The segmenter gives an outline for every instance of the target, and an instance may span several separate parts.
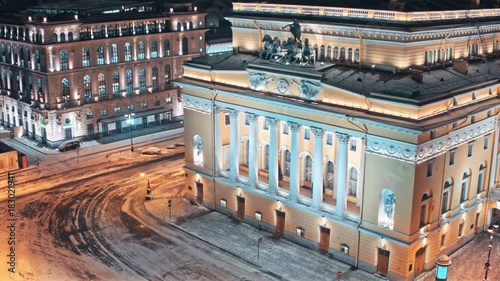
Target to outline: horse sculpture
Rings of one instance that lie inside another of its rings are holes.
[[[270,35],[265,35],[262,40],[263,43],[264,41],[264,50],[260,52],[259,57],[266,59],[266,60],[270,58],[273,54],[278,53],[281,51],[281,46],[280,48],[281,43],[279,39],[280,38],[275,37],[273,40]]]

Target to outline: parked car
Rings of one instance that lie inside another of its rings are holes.
[[[58,148],[59,151],[65,151],[79,148],[80,146],[80,141],[74,140],[70,141],[67,141],[62,143]]]

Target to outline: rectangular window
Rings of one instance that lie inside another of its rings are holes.
[[[427,177],[431,177],[433,173],[433,169],[434,161],[428,161],[427,164]]]
[[[355,152],[357,148],[356,144],[357,146],[356,140],[355,138],[351,138],[349,144],[350,142],[350,151],[354,151]]]
[[[304,139],[306,140],[310,140],[310,129],[308,128],[304,128]]]
[[[93,113],[91,112],[87,112],[86,115],[86,119],[92,119],[93,117]]]
[[[289,133],[289,127],[287,123],[286,122],[282,122],[282,131],[284,135],[288,135]]]
[[[484,150],[488,149],[489,145],[490,135],[485,135],[484,140],[484,147],[483,145]]]
[[[474,142],[470,142],[468,145],[468,157],[471,157],[473,153],[473,148]]]
[[[263,125],[263,129],[265,130],[269,130],[269,125],[267,121],[268,120],[264,120]]]
[[[442,234],[441,237],[441,241],[440,246],[443,247],[445,246],[446,236],[446,234]]]
[[[450,153],[449,163],[450,167],[452,165],[454,165],[455,161],[456,150],[451,150]]]
[[[449,199],[450,189],[448,189],[443,192],[442,205],[442,210],[441,214],[445,214],[448,210],[449,204]]]
[[[101,116],[106,116],[107,114],[107,110],[105,109],[103,110],[101,110]]]
[[[458,237],[462,237],[464,234],[464,222],[462,222],[459,226]]]
[[[327,133],[326,136],[326,144],[329,145],[333,145],[333,135],[331,133]]]
[[[304,228],[300,227],[298,227],[297,230],[297,235],[301,237],[304,237],[305,236],[305,232]]]
[[[128,105],[128,110],[129,112],[133,112],[135,110],[135,106],[133,105]]]
[[[116,107],[115,109],[114,107],[114,112],[117,113],[121,113],[121,107]]]
[[[249,126],[248,125],[250,124],[249,115],[250,114],[245,114],[245,125]]]
[[[225,125],[229,125],[230,123],[230,118],[229,114],[225,114]]]
[[[141,103],[141,108],[147,108],[147,103]]]

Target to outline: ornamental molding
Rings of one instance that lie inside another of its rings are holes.
[[[383,138],[374,136],[367,136],[367,143],[366,152],[400,160],[413,163],[416,161],[417,149],[416,145]]]
[[[448,134],[448,149],[461,145],[463,143],[468,142],[478,137],[494,130],[495,128],[495,116],[489,118],[470,125],[466,127],[459,129]]]
[[[418,145],[417,152],[417,163],[419,163],[424,162],[441,154],[446,153],[447,149],[446,142],[447,138],[446,136],[442,136],[442,137],[437,138],[428,142]]]
[[[209,114],[212,112],[211,103],[211,102],[212,101],[188,95],[184,95],[183,102],[183,108],[207,114]]]

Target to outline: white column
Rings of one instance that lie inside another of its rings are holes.
[[[239,120],[238,115],[239,117],[239,111],[233,109],[229,109],[230,119],[230,179],[235,182],[236,182],[239,172]]]
[[[49,53],[48,52],[49,58],[49,65],[50,71],[54,71],[53,58],[52,51],[52,47],[49,47],[48,51]]]
[[[289,199],[292,203],[297,201],[297,196],[299,193],[299,134],[301,125],[293,122],[288,122],[288,126],[290,127],[292,134],[291,138],[291,143],[290,176]]]
[[[111,63],[110,54],[110,47],[109,43],[106,43],[105,54],[106,64],[110,64]]]
[[[319,209],[321,203],[323,188],[323,168],[322,170],[323,162],[322,164],[323,158],[323,140],[324,130],[319,128],[312,127],[311,129],[315,136],[314,143],[313,168],[312,194],[312,203],[311,207],[315,209]]]
[[[336,146],[337,144],[337,161],[336,165],[337,169],[336,174],[337,182],[336,189],[336,216],[343,218],[345,213],[346,203],[347,172],[348,158],[348,154],[347,145],[349,141],[350,136],[346,134],[340,133],[336,133],[337,139]]]
[[[250,125],[249,140],[248,163],[249,161],[249,187],[255,187],[258,180],[258,122],[258,115],[251,113],[247,113],[249,116]]]
[[[220,107],[216,106],[213,113],[214,115],[214,119],[215,135],[214,140],[215,138],[215,145],[214,143],[215,149],[214,153],[215,161],[215,173],[217,176],[222,169],[222,142],[221,125],[220,114],[222,111]]]
[[[269,166],[268,164],[269,172],[269,183],[268,194],[274,195],[278,186],[278,180],[279,182],[278,173],[278,147],[279,143],[278,138],[278,119],[266,117],[266,121],[269,125],[270,142],[269,155]]]

